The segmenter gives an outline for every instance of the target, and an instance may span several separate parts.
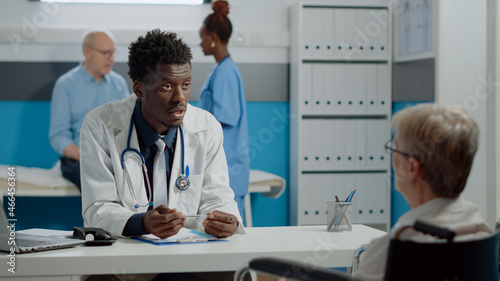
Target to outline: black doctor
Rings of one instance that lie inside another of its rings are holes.
[[[199,229],[219,238],[227,237],[237,233],[245,233],[227,174],[227,164],[222,141],[223,137],[221,125],[210,113],[188,104],[191,92],[191,49],[174,33],[163,32],[156,28],[129,45],[129,74],[133,82],[134,95],[118,101],[106,104],[90,112],[85,119],[81,129],[82,155],[82,212],[86,226],[101,227],[116,235],[130,236],[152,234],[164,239],[177,234],[182,227]],[[178,174],[185,175],[191,181],[188,190],[175,189],[174,184]],[[194,222],[183,215],[202,215],[205,219]],[[131,163],[130,159],[138,160]],[[189,176],[189,166],[192,172]]]

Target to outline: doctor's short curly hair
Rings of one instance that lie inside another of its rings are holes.
[[[140,36],[136,41],[131,43],[129,47],[129,55],[128,62],[129,70],[128,74],[133,81],[144,81],[147,75],[154,72],[158,63],[173,64],[182,64],[189,63],[191,66],[191,61],[193,58],[190,47],[180,38],[179,39],[175,33],[166,32],[156,29],[147,33],[146,37]]]

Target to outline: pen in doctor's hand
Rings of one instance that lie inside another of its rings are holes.
[[[176,208],[170,209],[165,206],[165,205],[161,205],[145,213],[142,219],[142,227],[145,233],[150,233],[163,239],[171,236],[177,234],[179,230],[183,227],[186,219],[179,218],[184,214],[181,212],[177,212]]]
[[[207,215],[184,215],[179,218],[208,218],[211,216]]]

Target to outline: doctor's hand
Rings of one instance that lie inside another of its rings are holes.
[[[223,238],[231,236],[238,229],[239,223],[237,217],[231,214],[216,210],[211,213],[208,213],[209,217],[202,223],[204,227],[206,232],[218,238]]]
[[[143,216],[142,223],[143,230],[147,233],[150,233],[162,239],[164,239],[177,234],[184,224],[186,219],[181,217],[183,216],[182,212],[177,212],[175,208],[173,209],[168,209],[165,205],[161,205],[149,211]]]

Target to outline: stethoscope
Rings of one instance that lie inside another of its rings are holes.
[[[149,180],[147,167],[146,165],[144,156],[136,149],[130,147],[130,142],[132,133],[133,125],[133,118],[132,116],[130,123],[129,131],[127,141],[127,147],[123,151],[121,155],[121,164],[124,175],[126,179],[131,196],[135,204],[135,208],[150,206],[154,205],[152,193],[152,188]],[[142,166],[143,174],[145,178],[146,186],[149,193],[149,199],[147,204],[139,204],[136,198],[135,193],[132,187],[132,183],[129,172],[125,164],[124,157],[127,152],[131,152],[136,154],[140,157]],[[190,186],[189,173],[189,167],[187,164],[184,170],[184,161],[185,157],[184,144],[184,137],[183,133],[182,126],[179,126],[181,141],[181,175],[176,179],[175,184],[178,190],[183,191],[187,190]]]

